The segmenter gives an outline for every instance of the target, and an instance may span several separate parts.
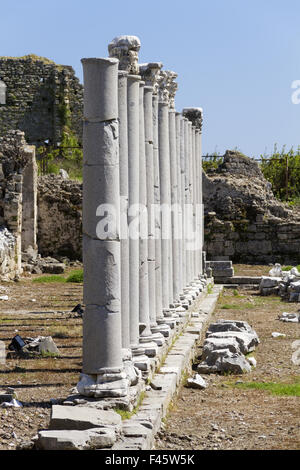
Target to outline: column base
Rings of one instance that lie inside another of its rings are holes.
[[[79,382],[77,385],[77,389],[79,394],[84,396],[98,398],[117,398],[126,397],[129,392],[129,387],[130,383],[125,372],[121,372],[119,373],[110,373],[95,375],[85,374],[81,373]]]
[[[167,325],[164,318],[160,318],[162,319],[157,319],[157,326],[153,327],[156,329],[151,330],[155,333],[160,333],[162,334],[164,338],[168,338],[170,335],[171,329],[169,325]]]

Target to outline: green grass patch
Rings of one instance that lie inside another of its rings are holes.
[[[241,307],[241,305],[231,304],[225,304],[223,305],[219,308],[228,310],[235,309],[240,309]]]
[[[243,389],[247,389],[267,391],[274,395],[281,396],[295,396],[300,397],[300,378],[299,381],[290,384],[278,383],[268,382],[270,383],[258,382],[247,382],[233,385],[236,387]]]
[[[300,271],[300,265],[295,266],[287,265],[289,266],[284,266],[282,267],[282,271],[289,271],[294,267],[295,267],[299,270],[297,271]]]
[[[78,270],[74,270],[69,273],[68,277],[64,277],[63,275],[44,275],[40,277],[35,278],[32,282],[39,283],[58,283],[56,282],[63,283],[67,282],[70,283],[82,283],[83,281],[83,269],[76,269]]]
[[[66,282],[66,280],[63,276],[57,275],[46,275],[48,276],[43,276],[33,279],[33,281],[31,282],[38,283],[55,283],[59,282],[62,283]]]
[[[113,410],[120,415],[122,420],[126,420],[131,418],[132,416],[136,414],[139,408],[143,401],[145,396],[145,392],[142,392],[139,397],[136,405],[132,411],[127,411],[122,409],[116,408]]]
[[[67,277],[66,282],[75,283],[82,283],[83,281],[83,269],[79,269],[74,271]]]

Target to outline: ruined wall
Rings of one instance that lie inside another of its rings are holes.
[[[27,145],[24,137],[24,133],[20,131],[9,131],[6,136],[0,138],[0,272],[1,278],[13,279],[22,273],[21,261],[22,249],[26,250],[30,245],[32,249],[36,249],[36,176],[35,147]],[[27,196],[31,199],[30,207],[26,206]],[[25,201],[25,209],[23,212],[23,201]]]
[[[39,177],[38,188],[38,247],[39,253],[43,256],[66,256],[70,259],[82,259],[82,184],[78,182],[64,179],[55,175],[48,175]]]
[[[224,157],[224,162],[215,170],[211,170],[203,175],[204,206],[205,212],[205,246],[208,261],[217,257],[227,257],[235,262],[266,263],[276,262],[291,264],[300,262],[300,214],[292,210],[275,198],[271,189],[271,184],[265,180],[256,162],[236,152],[227,151]]]
[[[47,59],[34,56],[26,56],[22,58],[12,58],[4,57],[0,58],[0,79],[6,86],[6,104],[0,104],[0,136],[6,135],[8,130],[19,129],[25,132],[25,138],[28,143],[40,146],[45,140],[49,139],[50,143],[56,145],[61,139],[62,130],[66,120],[66,111],[70,114],[71,128],[81,142],[82,130],[83,88],[74,74],[72,67],[57,65]]]

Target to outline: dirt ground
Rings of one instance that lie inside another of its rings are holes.
[[[238,291],[239,297],[230,290],[223,293],[214,317],[247,320],[257,331],[261,342],[254,354],[257,360],[257,368],[245,376],[204,376],[209,383],[208,389],[201,391],[182,387],[165,424],[165,430],[158,435],[156,449],[300,449],[300,397],[278,397],[264,391],[242,390],[231,385],[238,381],[294,382],[300,373],[291,361],[291,343],[300,337],[298,325],[279,322],[276,316],[283,311],[295,312],[299,305],[282,303],[278,297],[262,298],[253,291]],[[60,356],[29,359],[8,358],[5,365],[0,365],[0,393],[10,386],[15,390],[18,400],[23,404],[22,408],[0,408],[0,450],[14,450],[27,444],[40,430],[48,427],[52,400],[66,398],[77,382],[81,367],[82,319],[69,315],[75,304],[82,303],[82,285],[69,283],[32,283],[32,276],[17,282],[1,283],[0,295],[8,295],[9,301],[0,300],[0,338],[7,346],[17,333],[23,337],[52,336],[60,352]],[[268,273],[269,267],[251,267],[238,265],[236,274],[258,275]],[[270,335],[275,330],[286,334],[285,339],[275,339]]]
[[[0,364],[0,393],[11,387],[15,390],[18,400],[23,404],[22,408],[0,408],[0,449],[13,450],[23,445],[36,435],[39,429],[44,429],[48,427],[51,408],[51,399],[65,399],[78,381],[82,363],[82,319],[75,317],[69,313],[78,303],[82,303],[82,285],[70,283],[33,283],[32,278],[39,276],[33,276],[18,282],[2,283],[1,295],[5,294],[9,296],[9,301],[0,301],[0,340],[5,342],[7,348],[14,335],[18,334],[22,337],[52,336],[60,352],[60,357],[49,357],[24,359],[8,358],[5,366]]]
[[[279,297],[260,297],[256,291],[240,291],[224,290],[212,320],[222,319],[245,320],[256,330],[260,340],[260,344],[252,355],[257,361],[257,365],[250,373],[242,375],[201,375],[208,383],[206,390],[195,390],[182,386],[177,397],[174,401],[161,432],[157,436],[156,449],[185,450],[201,450],[205,449],[220,450],[292,450],[300,449],[300,397],[272,395],[269,391],[242,388],[239,382],[273,382],[283,384],[300,383],[300,369],[291,362],[292,349],[290,344],[300,337],[300,324],[284,323],[277,319],[281,312],[296,312],[299,307],[296,303],[283,303]],[[234,272],[249,275],[266,274],[270,267],[239,266]],[[286,334],[285,338],[272,338],[272,331]],[[201,357],[201,347],[199,347],[199,361]]]

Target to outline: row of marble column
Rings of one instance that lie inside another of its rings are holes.
[[[202,108],[185,108],[181,114],[175,111],[174,100],[177,87],[175,72],[162,70],[162,63],[138,64],[139,39],[133,36],[123,36],[113,40],[109,46],[110,59],[82,59],[84,78],[84,114],[83,221],[84,302],[86,307],[83,322],[83,372],[78,389],[82,394],[95,397],[124,396],[128,394],[128,387],[138,378],[137,369],[147,372],[150,358],[155,355],[179,317],[184,316],[188,307],[203,288],[202,248],[203,244],[201,145]]]

